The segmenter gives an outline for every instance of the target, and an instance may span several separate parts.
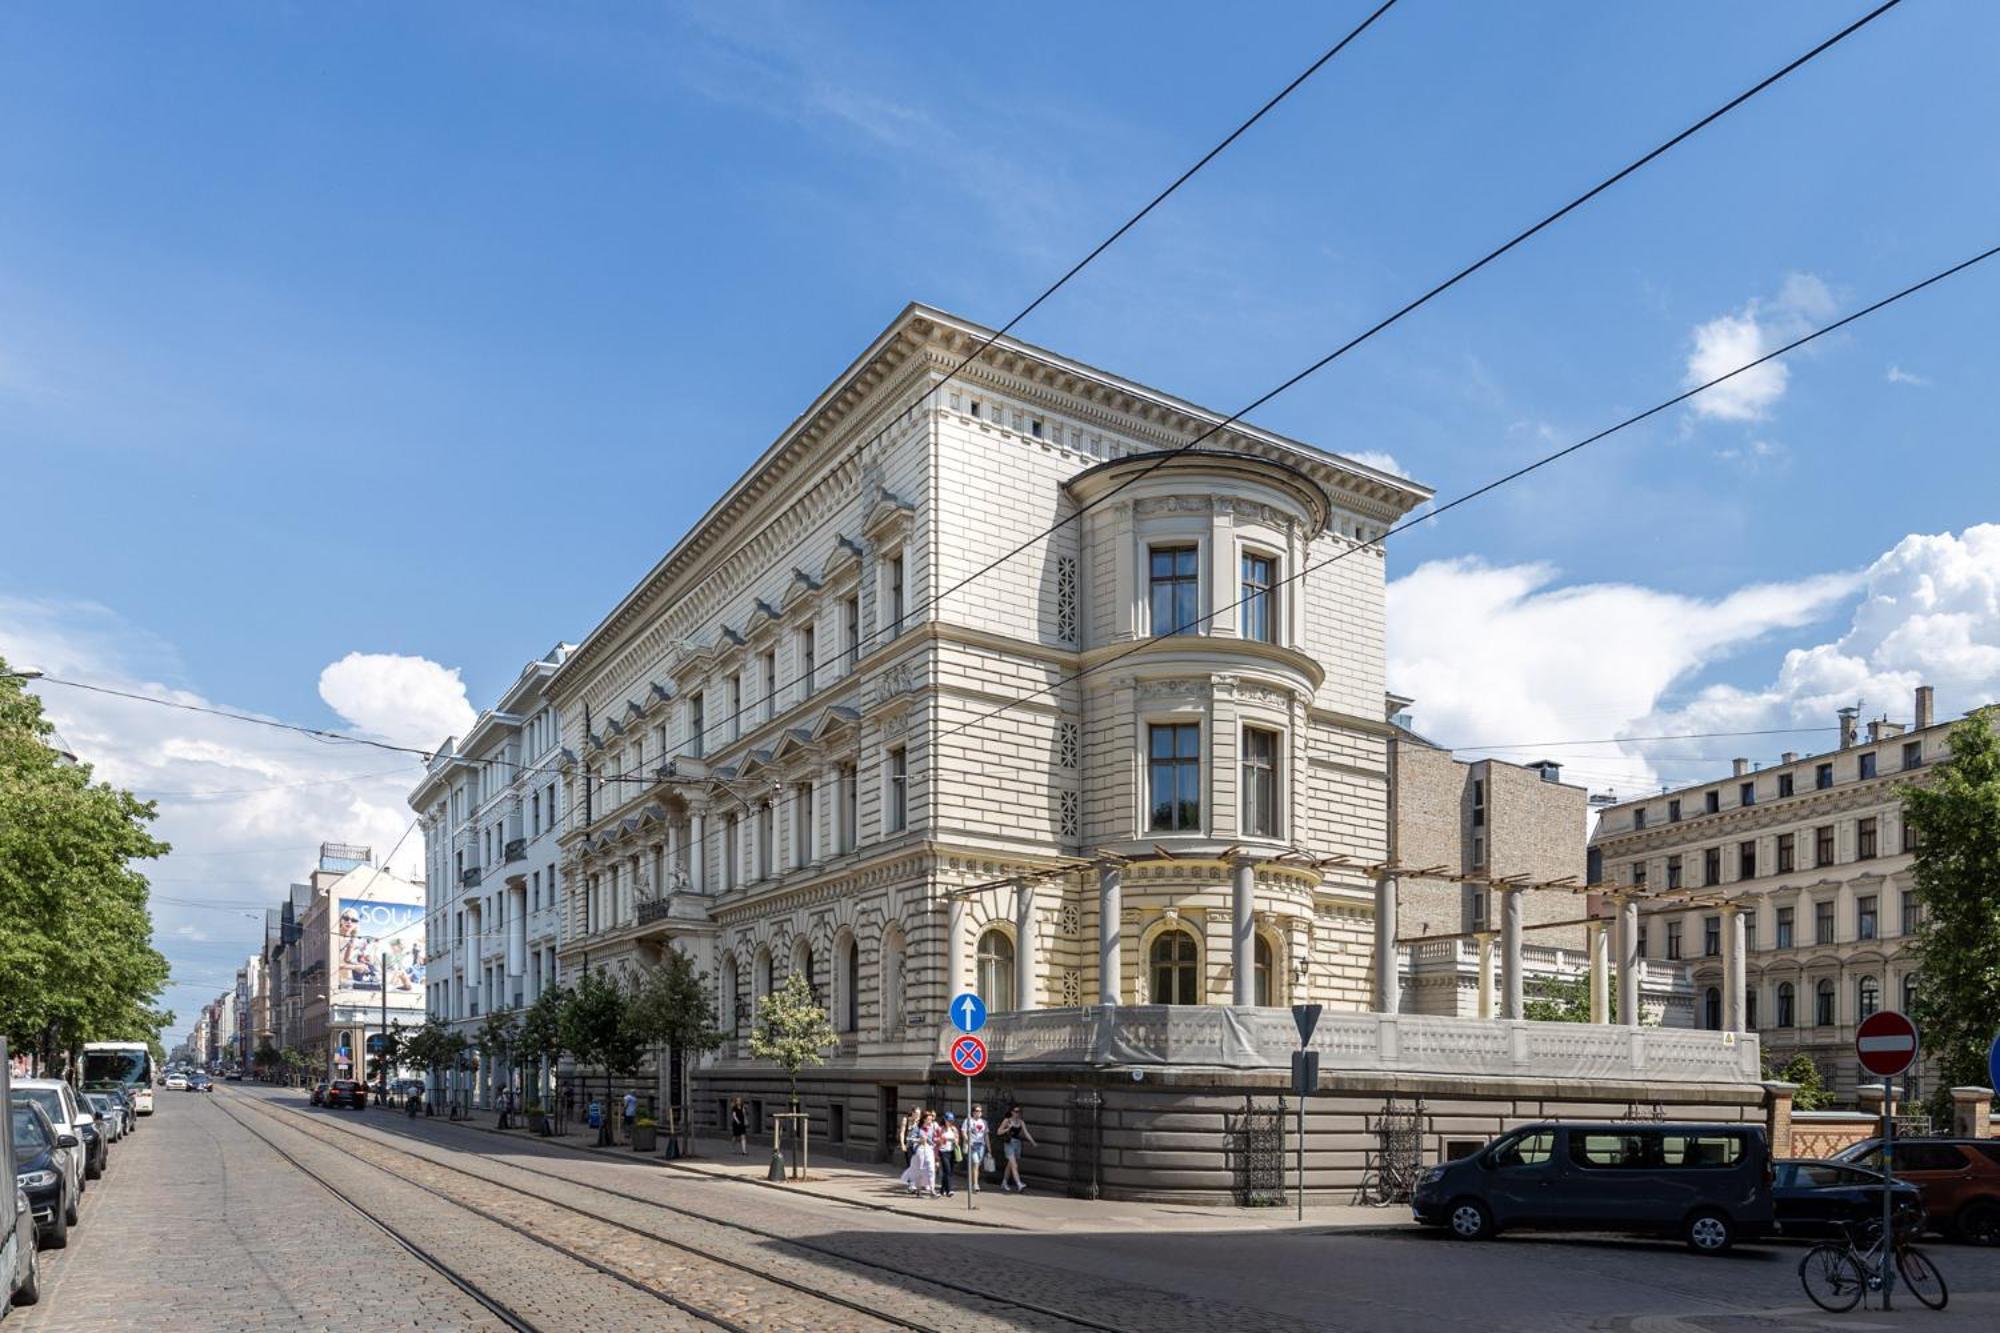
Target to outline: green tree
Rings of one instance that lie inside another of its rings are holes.
[[[1922,975],[1911,1016],[1918,1025],[1925,1055],[1936,1062],[1941,1077],[1929,1108],[1934,1118],[1949,1119],[1949,1088],[1985,1084],[1988,1048],[2000,1026],[2000,736],[1996,736],[2000,707],[1988,706],[1970,713],[1949,732],[1950,756],[1933,767],[1929,782],[1904,788],[1903,817],[1917,841],[1913,874],[1922,917],[1912,950]]]
[[[680,950],[669,947],[658,966],[648,969],[635,981],[627,1002],[628,1021],[641,1041],[669,1046],[681,1053],[681,1087],[674,1089],[679,1105],[688,1105],[688,1084],[696,1058],[720,1048],[724,1039],[707,976]],[[672,1132],[679,1133],[681,1128],[677,1123]]]
[[[61,1058],[73,1064],[83,1041],[139,1038],[153,1042],[174,1017],[155,1005],[168,979],[167,960],[152,947],[147,881],[129,862],[160,857],[171,849],[146,831],[156,807],[106,783],[92,783],[90,766],[61,756],[49,743],[54,729],[43,716],[40,700],[27,692],[0,658],[0,1030],[17,1049],[37,1048],[49,1068]]]
[[[519,1034],[519,1024],[512,1012],[498,1011],[489,1014],[484,1020],[473,1041],[483,1060],[504,1074],[511,1069]]]
[[[566,988],[552,986],[545,989],[523,1015],[517,1040],[517,1051],[522,1061],[537,1070],[537,1080],[533,1100],[546,1105],[547,1088],[541,1077],[541,1070],[554,1065],[565,1051],[562,1035],[562,1014],[570,993]]]
[[[1815,1111],[1827,1108],[1834,1101],[1833,1093],[1826,1088],[1820,1070],[1810,1054],[1802,1051],[1794,1055],[1782,1068],[1774,1073],[1767,1061],[1763,1067],[1767,1080],[1796,1084],[1793,1100],[1794,1110]]]
[[[262,1077],[268,1078],[280,1064],[280,1052],[270,1040],[266,1039],[261,1041],[252,1058],[252,1068]]]
[[[1525,978],[1523,1013],[1525,1018],[1538,1021],[1585,1023],[1590,1022],[1589,977],[1587,973],[1571,977]],[[1615,985],[1608,987],[1608,1023],[1618,1023],[1618,998]],[[1642,1011],[1641,1023],[1646,1026],[1646,1017]]]
[[[750,1040],[750,1051],[755,1058],[771,1060],[785,1070],[791,1085],[790,1104],[795,1112],[798,1108],[797,1076],[800,1068],[824,1064],[824,1052],[839,1039],[804,975],[794,970],[783,984],[763,999]]]
[[[285,1071],[290,1081],[295,1085],[299,1082],[311,1063],[305,1053],[292,1046],[286,1046],[279,1054],[279,1062]]]
[[[625,992],[599,969],[585,972],[563,1003],[558,1028],[562,1047],[582,1063],[601,1067],[609,1074],[628,1078],[637,1072],[644,1044],[628,1020]]]

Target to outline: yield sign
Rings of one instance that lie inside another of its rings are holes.
[[[1902,1073],[1915,1059],[1919,1048],[1918,1033],[1914,1024],[1902,1013],[1892,1010],[1883,1010],[1871,1015],[1860,1024],[1856,1033],[1856,1049],[1862,1067],[1874,1076],[1886,1078]]]
[[[957,1072],[969,1078],[981,1073],[986,1065],[988,1057],[987,1046],[981,1038],[971,1035],[965,1035],[957,1038],[952,1044],[950,1051],[950,1061]]]

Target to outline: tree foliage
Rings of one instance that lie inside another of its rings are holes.
[[[600,970],[585,971],[563,1005],[558,1026],[562,1047],[583,1064],[599,1066],[614,1076],[631,1077],[638,1069],[644,1044],[628,1017],[625,991]]]
[[[634,983],[627,1001],[629,1023],[642,1042],[666,1044],[682,1053],[682,1087],[674,1090],[681,1105],[687,1102],[685,1082],[691,1077],[694,1059],[720,1048],[724,1040],[708,978],[677,948],[667,948],[659,965],[646,970]]]
[[[1766,1079],[1794,1084],[1793,1108],[1800,1111],[1813,1111],[1825,1109],[1834,1101],[1834,1093],[1826,1088],[1822,1074],[1810,1053],[1802,1051],[1793,1056],[1782,1068],[1773,1073],[1767,1063],[1765,1069]]]
[[[1528,978],[1524,982],[1523,1016],[1530,1020],[1581,1023],[1590,1022],[1590,976],[1586,972],[1577,976]],[[1618,998],[1616,985],[1608,988],[1608,1023],[1618,1023]],[[1645,1023],[1643,1011],[1640,1022]]]
[[[3,675],[10,667],[0,658],[0,1031],[18,1048],[38,1047],[47,1062],[92,1040],[154,1040],[174,1016],[156,1005],[170,972],[165,958],[152,947],[147,881],[129,862],[163,856],[170,848],[146,831],[156,807],[106,783],[92,783],[89,765],[67,761],[48,744],[53,731],[37,698]]]
[[[755,1058],[771,1060],[785,1070],[791,1085],[790,1101],[794,1111],[798,1107],[797,1074],[802,1067],[824,1064],[824,1052],[838,1041],[837,1034],[803,974],[794,970],[780,986],[762,1000],[750,1040],[750,1051]]]
[[[1983,1085],[1987,1078],[1987,1051],[2000,1027],[2000,736],[1996,736],[2000,707],[1989,706],[1972,712],[1949,731],[1950,757],[1935,765],[1929,783],[1909,785],[1903,792],[1903,816],[1917,839],[1914,876],[1922,917],[1913,947],[1921,978],[1913,1007],[1926,1056],[1936,1061],[1941,1077],[1938,1093],[1948,1113],[1949,1087]]]
[[[552,1066],[564,1054],[562,1016],[570,994],[567,988],[550,986],[543,991],[523,1015],[516,1041],[516,1050],[523,1063],[539,1068],[544,1062]],[[538,1094],[546,1089],[537,1088]]]

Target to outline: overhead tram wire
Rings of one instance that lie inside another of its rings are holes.
[[[46,675],[41,675],[37,681],[119,698],[255,724],[306,735],[323,741],[355,744],[419,757],[427,761],[433,756],[433,752],[364,737],[232,711]]]
[[[903,617],[904,624],[1075,522],[1088,513],[1310,377],[1626,179],[1901,4],[1903,0],[1886,0],[1690,125],[1351,338],[1180,446],[1163,452],[1146,467],[940,591],[918,602]],[[959,374],[1019,321],[1019,316],[984,340],[946,376],[925,393],[927,397]],[[750,706],[740,699],[736,711],[704,728],[698,741],[734,723]],[[1383,12],[1378,10],[1339,44],[1343,46]],[[852,458],[887,433],[886,428],[847,456]],[[802,674],[780,684],[785,690],[805,679]],[[673,754],[687,753],[688,741]],[[899,421],[916,408],[898,414]]]

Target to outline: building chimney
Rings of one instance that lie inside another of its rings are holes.
[[[1738,777],[1746,775],[1749,771],[1749,759],[1740,757],[1733,760],[1733,774]]]
[[[1868,738],[1871,743],[1879,742],[1883,737],[1883,720],[1870,720],[1868,727]]]
[[[1788,765],[1796,761],[1797,757],[1797,752],[1788,751],[1781,754],[1781,763]]]
[[[1856,743],[1857,735],[1858,706],[1849,706],[1838,709],[1839,729],[1839,747],[1843,749],[1850,748]]]
[[[1926,728],[1932,725],[1934,692],[1933,687],[1927,684],[1918,686],[1915,691],[1914,727],[1918,729]]]

